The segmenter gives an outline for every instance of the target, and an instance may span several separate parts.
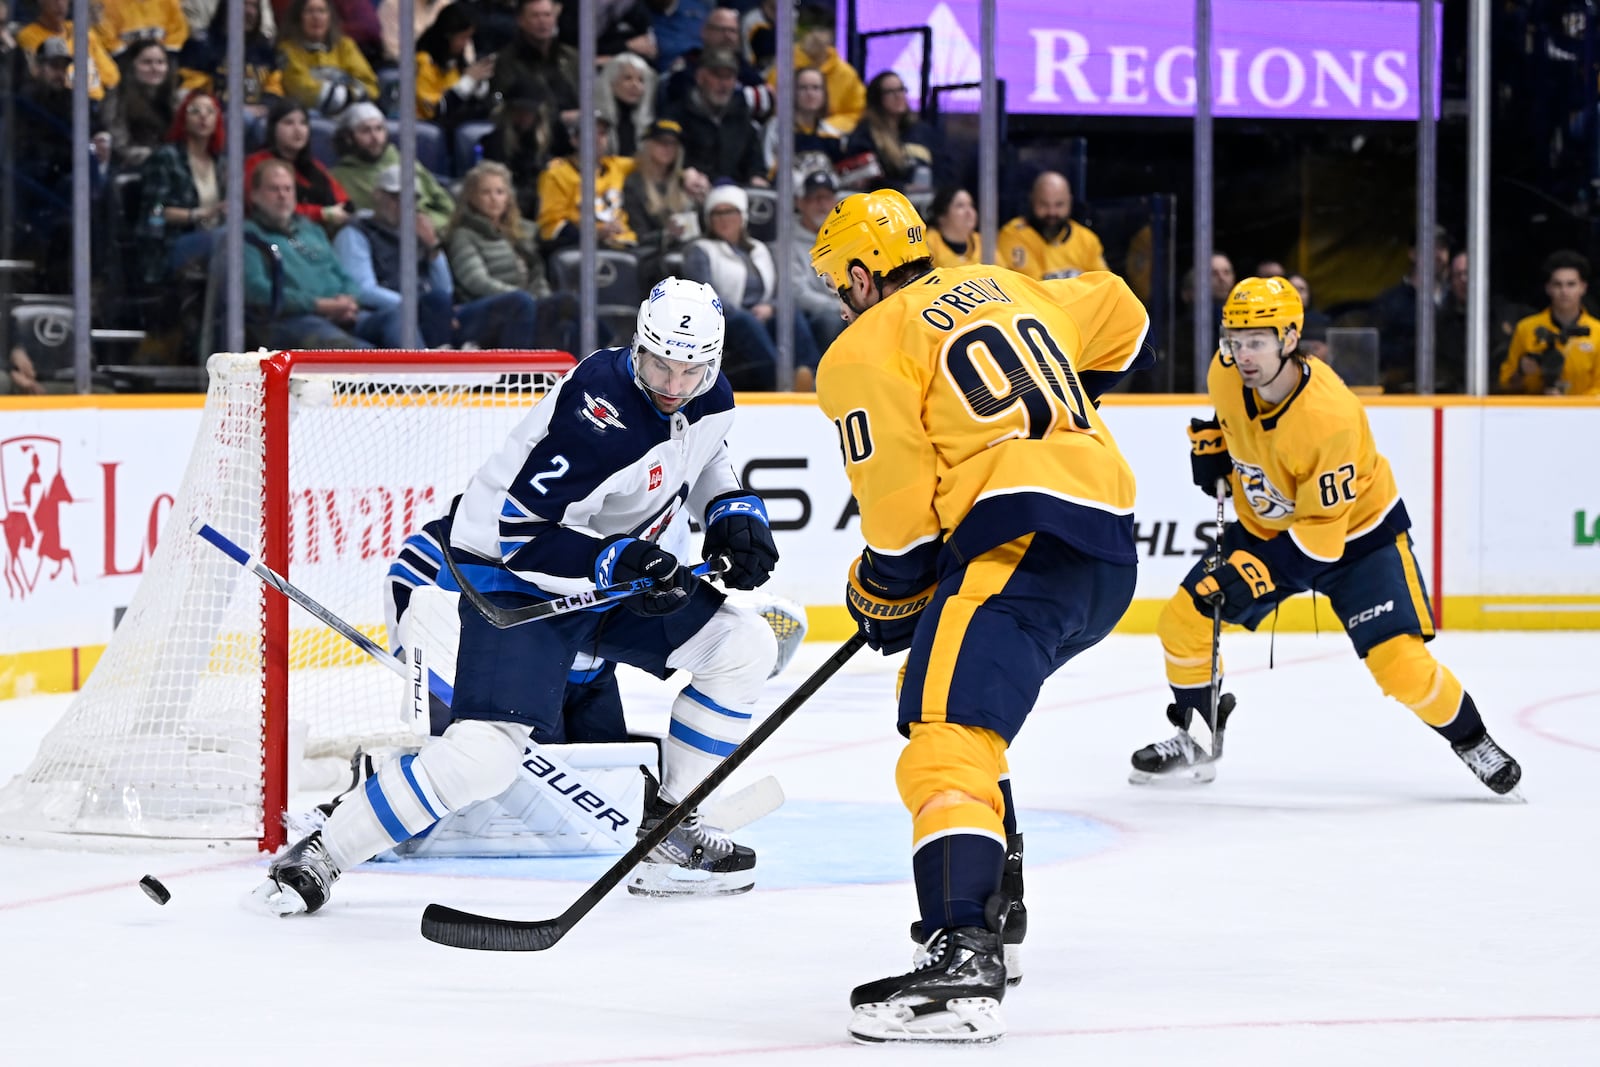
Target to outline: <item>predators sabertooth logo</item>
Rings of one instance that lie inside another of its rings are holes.
[[[1295,503],[1270,482],[1262,468],[1234,459],[1233,464],[1239,476],[1244,498],[1257,516],[1264,520],[1282,519],[1294,515]]]

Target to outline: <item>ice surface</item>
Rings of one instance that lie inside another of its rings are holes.
[[[1379,692],[1340,634],[1278,636],[1271,672],[1267,635],[1229,635],[1230,687],[1240,698],[1215,784],[1169,791],[1125,784],[1130,751],[1169,734],[1155,638],[1114,637],[1055,676],[1010,756],[1028,850],[1026,978],[1003,1005],[1011,1034],[996,1047],[960,1050],[852,1046],[844,1032],[851,986],[904,969],[910,958],[909,827],[894,791],[893,663],[864,652],[773,738],[732,784],[776,773],[790,798],[784,809],[739,835],[761,853],[757,890],[742,897],[684,903],[612,895],[552,951],[525,955],[477,954],[431,945],[416,932],[429,901],[511,917],[544,918],[561,912],[608,861],[427,861],[370,865],[345,875],[323,914],[281,921],[245,912],[238,901],[262,878],[263,860],[241,854],[111,855],[0,847],[0,1064],[262,1064],[321,1067],[361,1064],[693,1064],[934,1063],[1224,1065],[1590,1065],[1600,1058],[1600,634],[1444,634],[1432,646],[1469,686],[1495,735],[1524,765],[1525,806],[1494,799],[1429,729]],[[22,769],[66,697],[0,703],[0,780]],[[668,688],[624,671],[634,725],[662,729]],[[768,690],[772,706],[831,650],[812,643]],[[155,907],[135,884],[148,872],[170,887],[172,903]]]

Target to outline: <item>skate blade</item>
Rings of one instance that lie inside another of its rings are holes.
[[[660,864],[644,864],[627,881],[627,890],[631,895],[659,898],[677,898],[731,896],[749,892],[754,887],[754,871],[719,873],[686,870],[679,867]]]
[[[269,878],[245,897],[243,903],[246,909],[257,913],[281,918],[306,913],[307,909],[304,901],[298,892],[289,887],[283,886]]]
[[[1211,783],[1216,778],[1216,769],[1213,761],[1207,761],[1164,772],[1148,772],[1135,769],[1129,773],[1128,782],[1135,785],[1178,786],[1187,786]]]
[[[999,1010],[999,1001],[990,997],[951,998],[943,1010],[917,1015],[911,1005],[904,1003],[882,1002],[856,1006],[848,1031],[853,1039],[862,1044],[895,1043],[950,1044],[994,1043],[1006,1034],[1005,1024]]]

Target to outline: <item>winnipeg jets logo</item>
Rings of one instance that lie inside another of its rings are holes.
[[[1254,512],[1261,518],[1266,520],[1279,519],[1294,515],[1295,503],[1272,484],[1261,467],[1242,462],[1235,458],[1233,464],[1239,474],[1244,497]]]
[[[603,432],[609,427],[627,429],[621,420],[619,411],[608,399],[584,393],[584,406],[579,413],[598,430]]]

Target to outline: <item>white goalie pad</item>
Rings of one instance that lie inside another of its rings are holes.
[[[445,591],[436,586],[424,585],[413,590],[407,609],[391,630],[391,643],[398,653],[405,655],[414,675],[401,710],[402,717],[415,733],[424,737],[429,734],[429,673],[443,683],[445,692],[453,691],[460,642],[459,593]]]
[[[430,830],[394,848],[394,857],[551,857],[596,854],[619,854],[631,846],[642,815],[644,786],[640,765],[659,773],[657,745],[648,741],[622,743],[551,745],[541,747],[567,764],[572,774],[554,769],[531,748],[526,753],[522,772],[509,790],[492,799],[473,804],[445,817]]]

